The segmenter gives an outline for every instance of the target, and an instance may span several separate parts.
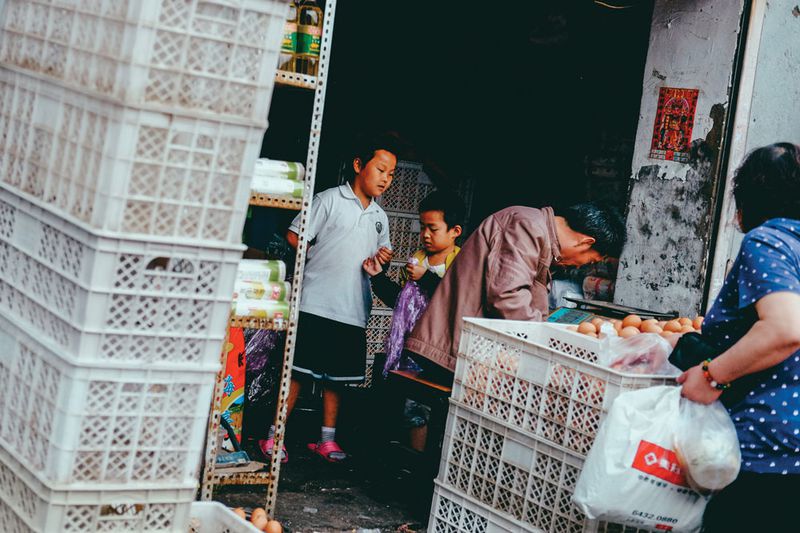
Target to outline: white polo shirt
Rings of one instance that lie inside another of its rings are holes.
[[[360,327],[366,327],[372,304],[371,289],[368,276],[363,270],[362,262],[375,254],[381,246],[391,247],[388,217],[380,206],[372,200],[365,210],[350,185],[346,184],[320,192],[313,199],[306,233],[308,242],[316,239],[316,243],[308,249],[301,297],[300,310],[336,321]],[[289,229],[299,234],[299,214],[292,222]]]

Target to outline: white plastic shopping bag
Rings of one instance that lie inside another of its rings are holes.
[[[598,433],[586,460],[574,492],[573,500],[589,518],[666,531],[699,531],[708,498],[692,489],[679,463],[674,444],[680,417],[680,387],[660,386],[620,394],[615,400]]]

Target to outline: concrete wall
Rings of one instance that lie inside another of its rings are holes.
[[[735,210],[730,187],[734,172],[749,152],[758,147],[780,141],[800,143],[800,10],[797,0],[754,0],[752,7],[743,63],[741,82],[733,135],[725,196],[725,205],[719,221],[719,240],[715,253],[711,283],[710,300],[717,294],[722,285],[727,268],[738,251],[742,236],[735,224]]]
[[[627,226],[628,238],[620,262],[615,301],[625,305],[690,314],[700,310],[708,261],[709,242],[712,234],[718,170],[718,160],[729,102],[730,86],[744,0],[656,0],[652,21],[639,121],[634,150]],[[699,88],[690,162],[686,163],[649,159],[649,153],[660,87]]]

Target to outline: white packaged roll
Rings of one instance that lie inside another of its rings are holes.
[[[300,163],[296,162],[291,162],[262,158],[257,160],[254,169],[254,174],[263,176],[282,177],[289,179],[303,181],[305,172],[304,166]]]
[[[285,301],[290,293],[291,289],[290,283],[283,281],[271,281],[267,282],[261,281],[237,280],[234,291],[234,300],[246,299],[253,300],[262,300]]]
[[[244,259],[239,262],[237,273],[237,281],[250,281],[271,282],[284,281],[286,274],[286,266],[284,262],[279,260],[260,260]]]
[[[250,190],[258,193],[288,195],[297,198],[302,198],[304,186],[303,182],[293,180],[280,177],[270,177],[258,175],[254,175],[251,184]]]
[[[284,319],[288,319],[289,313],[289,307],[288,302],[267,300],[253,300],[246,299],[242,300],[237,300],[232,303],[232,308],[234,316],[263,318],[273,320]]]

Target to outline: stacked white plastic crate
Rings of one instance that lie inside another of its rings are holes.
[[[0,520],[4,531],[186,531],[204,442],[207,417],[241,249],[240,236],[249,197],[249,177],[260,150],[288,3],[277,0],[8,0],[0,3],[0,291],[0,379],[7,387],[0,399]]]
[[[440,467],[433,500],[429,530],[435,533],[469,533],[541,531],[552,533],[592,531],[636,531],[632,528],[587,520],[572,502],[572,495],[586,455],[613,400],[622,392],[669,382],[667,378],[622,374],[596,364],[602,347],[599,341],[552,324],[479,319],[466,319],[461,341]]]

